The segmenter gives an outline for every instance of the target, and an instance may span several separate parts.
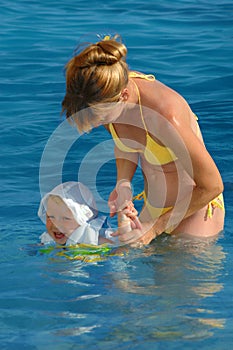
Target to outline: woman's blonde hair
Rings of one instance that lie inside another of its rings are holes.
[[[100,105],[119,101],[122,89],[126,88],[128,81],[128,67],[125,60],[127,52],[125,45],[117,40],[118,36],[101,40],[95,44],[91,44],[80,53],[71,59],[66,65],[66,94],[62,103],[62,112],[66,112],[66,118],[73,118],[80,132],[91,130],[93,124],[98,123],[98,112],[96,116],[96,111]]]

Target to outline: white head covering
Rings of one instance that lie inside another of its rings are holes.
[[[38,215],[45,224],[46,222],[47,201],[50,195],[56,195],[60,197],[72,212],[76,221],[79,225],[83,225],[85,223],[90,219],[95,217],[98,213],[95,202],[94,198],[91,192],[86,186],[79,182],[69,181],[71,182],[66,182],[61,184],[57,186],[50,192],[45,195],[42,199],[39,206]]]

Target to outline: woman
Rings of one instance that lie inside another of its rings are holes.
[[[109,205],[113,216],[123,204],[132,199],[131,182],[139,163],[144,179],[144,190],[142,194],[144,205],[140,215],[142,227],[123,234],[116,233],[121,241],[125,243],[137,242],[147,244],[157,236],[164,232],[172,234],[183,234],[201,237],[207,237],[217,235],[223,228],[224,222],[223,183],[217,167],[205,147],[197,121],[196,117],[183,97],[173,90],[159,81],[153,76],[129,70],[126,61],[127,50],[124,44],[118,41],[118,37],[106,37],[95,44],[91,44],[70,60],[66,66],[66,93],[62,105],[67,117],[72,119],[79,131],[84,132],[103,124],[111,134],[115,142],[115,152],[117,172],[117,181],[116,186],[109,198]]]

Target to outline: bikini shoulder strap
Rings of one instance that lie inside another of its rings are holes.
[[[141,118],[144,128],[147,134],[148,134],[148,132],[145,122],[142,109],[141,99],[139,89],[135,81],[133,79],[132,81],[136,89],[138,97],[138,102],[140,110]]]

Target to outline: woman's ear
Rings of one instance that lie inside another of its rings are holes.
[[[129,97],[129,93],[128,88],[124,88],[121,93],[121,101],[126,102],[127,101]]]

